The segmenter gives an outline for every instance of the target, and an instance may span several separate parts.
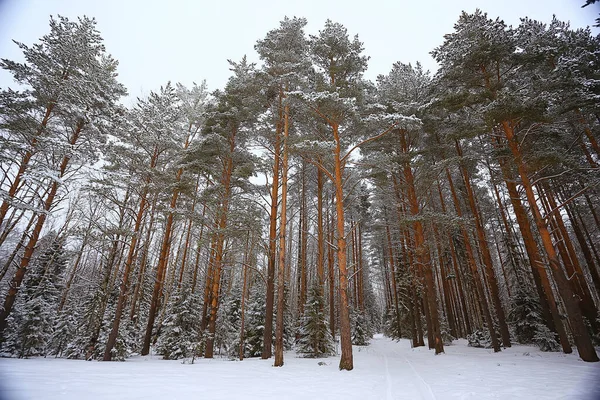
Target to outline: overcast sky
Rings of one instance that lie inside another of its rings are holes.
[[[358,34],[365,47],[365,54],[371,57],[366,77],[373,80],[380,74],[387,73],[394,62],[421,62],[425,68],[434,71],[437,66],[428,53],[443,42],[443,34],[451,32],[461,11],[473,12],[478,7],[492,17],[501,17],[507,24],[518,25],[520,16],[548,22],[554,13],[559,19],[571,21],[571,27],[584,27],[593,24],[598,14],[598,4],[581,9],[584,0],[362,0],[331,1],[325,0],[253,0],[243,1],[211,0],[164,0],[160,1],[142,0],[0,0],[0,58],[23,60],[12,38],[30,45],[47,32],[49,16],[59,14],[72,18],[82,15],[94,16],[109,52],[121,63],[118,70],[121,82],[127,86],[131,99],[145,94],[170,80],[188,85],[206,79],[210,89],[222,88],[229,75],[227,59],[238,60],[246,53],[251,61],[257,60],[253,45],[270,30],[277,27],[284,16],[306,17],[308,21],[307,33],[318,33],[327,18],[345,25],[351,35]],[[10,85],[10,75],[0,70],[0,89]],[[598,28],[593,28],[594,35],[599,33]]]

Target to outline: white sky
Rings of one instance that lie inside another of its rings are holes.
[[[450,33],[461,11],[473,12],[478,7],[492,17],[501,17],[507,24],[518,25],[520,16],[548,22],[554,13],[559,19],[571,21],[571,27],[582,27],[593,24],[598,14],[598,4],[581,9],[584,0],[347,0],[253,0],[249,1],[215,0],[159,0],[0,0],[0,57],[22,61],[21,54],[12,39],[31,44],[48,32],[49,15],[61,14],[73,19],[84,14],[96,18],[107,49],[120,63],[118,71],[120,81],[127,86],[131,99],[157,89],[169,80],[189,85],[206,79],[210,90],[223,87],[229,75],[227,59],[238,60],[246,53],[251,61],[258,61],[253,45],[270,30],[277,27],[284,16],[306,17],[308,21],[307,33],[318,33],[327,18],[345,25],[351,35],[358,34],[365,47],[365,54],[371,57],[366,77],[372,80],[379,74],[387,73],[395,61],[412,62],[421,61],[425,68],[434,71],[437,66],[428,53],[442,42],[444,33]],[[0,71],[0,89],[11,85],[11,77],[4,71]],[[593,33],[598,34],[600,30],[593,27]]]

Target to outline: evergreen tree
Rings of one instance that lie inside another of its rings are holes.
[[[263,351],[263,342],[264,324],[266,312],[266,299],[263,285],[257,284],[250,296],[248,301],[247,310],[246,330],[245,335],[248,351],[248,357],[257,357],[261,355]]]
[[[536,299],[520,285],[513,297],[512,307],[508,315],[511,324],[513,328],[515,337],[518,342],[524,344],[529,344],[534,343],[539,346],[542,351],[555,351],[559,349],[559,345],[555,333],[550,330],[544,322],[541,314],[541,310],[538,299]]]
[[[241,292],[240,287],[236,285],[222,301],[219,311],[219,320],[221,321],[217,329],[216,334],[215,342],[218,348],[231,358],[235,358],[239,356],[240,346],[241,310]]]
[[[15,314],[9,317],[10,324],[5,336],[2,348],[4,352],[20,358],[34,356],[46,356],[50,351],[50,344],[55,326],[56,312],[60,293],[58,281],[66,267],[68,260],[60,242],[54,241],[50,246],[33,264],[29,275],[24,284],[23,290],[17,301]]]
[[[364,346],[368,345],[370,340],[372,336],[371,328],[368,320],[366,317],[365,312],[357,309],[353,309],[351,313],[352,331],[352,345]]]
[[[322,292],[318,286],[314,286],[310,289],[307,303],[305,307],[305,312],[301,319],[301,323],[298,335],[299,337],[296,344],[296,351],[304,357],[313,358],[325,357],[334,354],[335,350],[332,336],[329,330],[324,310],[324,300]]]
[[[198,307],[190,290],[186,288],[178,289],[171,297],[170,300],[168,315],[162,326],[160,335],[157,344],[157,352],[163,355],[163,359],[178,359],[191,357],[195,356],[199,348],[198,311]]]
[[[51,352],[57,357],[62,357],[69,353],[70,353],[72,343],[78,333],[77,328],[79,310],[73,306],[68,306],[58,313],[53,333],[51,339]]]

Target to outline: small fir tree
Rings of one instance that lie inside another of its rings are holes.
[[[524,288],[519,287],[513,298],[512,307],[508,315],[508,320],[512,327],[517,342],[523,344],[535,344],[543,351],[555,351],[559,350],[560,346],[557,340],[556,333],[551,331],[545,324],[542,316],[539,302],[529,293]]]
[[[2,349],[2,353],[22,358],[34,356],[44,356],[48,354],[55,324],[56,312],[60,290],[58,283],[68,261],[61,243],[54,241],[33,264],[18,298],[13,313],[8,317],[9,328],[5,333]]]
[[[168,316],[163,324],[157,346],[157,352],[163,355],[163,358],[172,360],[190,357],[194,355],[195,350],[198,346],[199,335],[198,326],[199,317],[197,311],[199,308],[190,292],[188,288],[182,288],[172,295],[169,308]]]
[[[315,286],[310,289],[307,303],[305,307],[305,312],[301,320],[301,325],[299,331],[299,337],[296,344],[297,352],[304,357],[312,358],[326,357],[335,353],[333,339],[328,327],[324,311],[324,300],[319,288]]]
[[[352,332],[351,330],[352,337],[352,345],[364,346],[368,345],[371,338],[372,338],[372,334],[370,329],[370,325],[364,311],[354,309],[351,313]]]
[[[454,340],[456,339],[450,332],[450,328],[448,322],[446,318],[442,317],[441,319],[440,317],[440,334],[442,338],[445,347],[446,346],[451,345]]]
[[[78,332],[77,331],[79,310],[70,305],[58,314],[50,344],[52,353],[57,357],[62,357],[69,353],[72,349],[70,347]]]
[[[247,355],[249,357],[257,357],[262,354],[263,346],[264,323],[266,312],[266,307],[264,285],[260,284],[256,285],[255,289],[250,296],[248,303],[246,329],[245,336],[248,350]]]
[[[227,297],[223,301],[218,313],[218,320],[221,321],[217,328],[215,341],[218,348],[223,351],[226,355],[232,358],[239,356],[240,335],[241,323],[241,291],[239,286],[235,286]]]

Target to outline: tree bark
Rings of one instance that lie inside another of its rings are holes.
[[[237,125],[231,128],[231,133],[228,139],[229,143],[229,153],[223,161],[223,169],[221,181],[223,188],[223,197],[218,212],[218,223],[216,231],[216,242],[214,260],[214,264],[212,268],[210,311],[208,326],[208,334],[206,342],[205,354],[205,358],[213,358],[216,323],[219,301],[219,296],[221,276],[223,265],[225,234],[224,230],[227,226],[227,220],[229,209],[229,203],[231,196],[231,183],[233,172],[233,155],[236,143]]]
[[[266,304],[265,326],[263,334],[263,348],[261,356],[262,359],[267,359],[271,357],[272,353],[273,316],[274,304],[274,295],[275,289],[274,285],[276,261],[277,243],[277,218],[278,204],[280,156],[282,122],[283,118],[282,95],[280,92],[279,99],[279,107],[278,118],[276,125],[274,147],[273,178],[271,190],[271,202],[269,224],[269,243],[267,273]]]
[[[184,171],[181,166],[177,172],[175,180],[175,188],[173,191],[165,225],[165,229],[161,246],[158,263],[156,270],[156,277],[150,307],[148,320],[141,355],[146,355],[149,353],[153,328],[156,316],[160,306],[164,281],[168,262],[169,259],[173,228],[175,211],[180,193],[179,184]],[[188,127],[188,133],[183,148],[184,152],[188,147],[195,133],[192,130],[193,125],[191,122]]]
[[[341,356],[339,367],[340,370],[353,370],[352,344],[351,339],[349,309],[348,292],[347,257],[344,212],[343,177],[343,168],[341,158],[341,142],[337,124],[332,124],[332,131],[335,144],[334,155],[334,182],[336,211],[337,241],[337,248],[339,279],[340,311],[339,309],[340,324]]]
[[[279,255],[277,281],[277,312],[276,323],[275,356],[274,365],[276,368],[284,365],[283,353],[284,308],[286,259],[286,235],[287,213],[288,167],[288,145],[289,123],[289,106],[286,102],[284,109],[284,118],[283,139],[281,179],[282,180],[280,220]]]
[[[469,173],[463,164],[459,166],[462,174],[467,194],[468,201],[475,221],[475,226],[485,268],[488,285],[491,293],[492,300],[500,328],[500,331],[504,347],[511,347],[510,336],[503,307],[501,303],[497,281],[489,248],[485,232],[475,200],[475,195],[471,185]],[[455,143],[458,156],[463,158],[463,152],[457,139]]]
[[[501,169],[513,209],[529,261],[534,279],[538,288],[538,293],[542,306],[542,310],[549,327],[558,333],[563,352],[568,354],[573,352],[560,316],[555,298],[545,266],[532,230],[532,225],[527,215],[527,211],[522,203],[516,184],[510,169],[505,160],[499,159]],[[548,305],[548,311],[544,311],[544,304]]]
[[[514,132],[514,124],[510,121],[502,121],[502,127],[515,161],[527,199],[548,258],[551,270],[557,284],[558,289],[567,310],[573,336],[575,342],[580,356],[584,361],[595,362],[599,360],[586,327],[576,298],[560,265],[546,222],[542,216],[536,200],[532,185],[529,179],[528,172],[524,163],[522,157]]]
[[[6,320],[11,312],[22,282],[33,255],[36,246],[48,215],[54,203],[55,198],[59,188],[59,180],[54,180],[51,185],[46,199],[43,206],[43,211],[38,215],[36,223],[25,249],[19,265],[11,282],[10,287],[5,298],[3,309],[0,313],[0,335],[2,334],[7,325]],[[69,146],[74,146],[80,137],[84,122],[80,119],[69,141]],[[61,162],[58,175],[60,180],[64,177],[71,158],[71,155],[65,155]]]
[[[473,250],[471,246],[469,235],[463,223],[460,223],[460,230],[462,235],[468,262],[476,290],[477,295],[478,295],[486,323],[490,332],[492,346],[495,352],[500,351],[500,346],[498,342],[493,324],[493,320],[491,315],[483,286],[476,262]],[[458,217],[462,218],[463,215],[450,172],[446,168],[446,175],[450,188],[456,212]]]

